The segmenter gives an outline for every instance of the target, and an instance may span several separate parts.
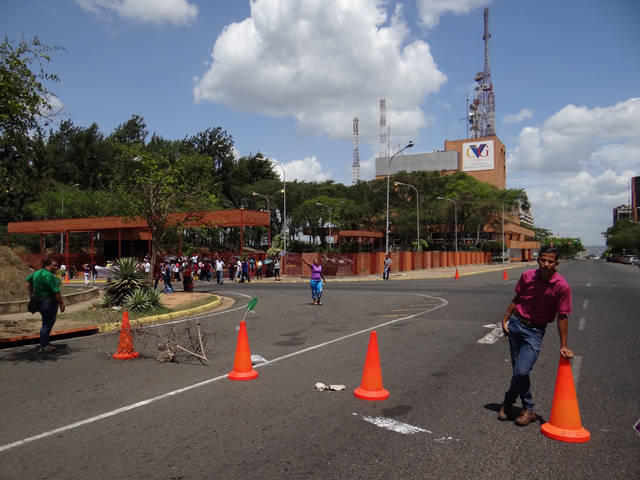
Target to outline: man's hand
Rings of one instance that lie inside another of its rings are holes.
[[[63,313],[64,313],[65,309],[65,304],[61,303],[63,304],[60,304],[60,312]]]
[[[566,347],[561,347],[560,350],[561,355],[565,358],[569,358],[567,359],[573,358],[573,351]]]
[[[502,328],[505,338],[508,339],[509,330],[508,327],[508,319],[505,321],[503,318],[502,324]]]

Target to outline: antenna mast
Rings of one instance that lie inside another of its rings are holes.
[[[482,72],[478,72],[474,78],[477,83],[475,88],[476,94],[472,104],[469,107],[471,138],[478,138],[495,136],[495,96],[494,96],[490,70],[489,45],[489,40],[491,36],[489,29],[489,8],[484,8],[484,34],[482,37],[485,45],[484,56],[484,68]]]
[[[380,103],[380,158],[384,158],[389,156],[388,151],[387,137],[386,118],[386,100],[381,98]]]
[[[360,170],[359,147],[359,121],[358,117],[353,117],[353,152],[352,175],[352,185],[356,185],[359,180]]]

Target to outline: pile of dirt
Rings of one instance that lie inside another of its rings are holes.
[[[6,302],[28,300],[29,298],[28,292],[25,286],[25,279],[31,272],[30,268],[16,255],[12,251],[3,245],[0,249],[0,302]]]

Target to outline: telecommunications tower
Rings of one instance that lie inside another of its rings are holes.
[[[491,78],[490,70],[489,49],[489,40],[491,36],[489,32],[489,8],[484,8],[484,34],[482,37],[484,41],[484,68],[482,72],[478,72],[474,78],[477,83],[475,90],[475,97],[469,108],[469,114],[470,134],[471,138],[478,138],[495,136],[495,100]]]
[[[379,157],[384,158],[389,156],[388,151],[387,135],[386,118],[386,100],[381,98],[380,103],[380,153]]]
[[[359,181],[360,169],[359,146],[359,118],[354,116],[353,121],[353,152],[352,175],[352,185],[356,185]]]

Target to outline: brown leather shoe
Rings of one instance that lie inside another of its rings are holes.
[[[523,409],[519,417],[516,419],[515,424],[519,426],[525,426],[532,422],[537,420],[537,418],[534,412],[530,410]]]
[[[512,404],[509,404],[503,403],[501,408],[498,414],[498,420],[506,421],[507,419],[508,421],[512,414]]]

